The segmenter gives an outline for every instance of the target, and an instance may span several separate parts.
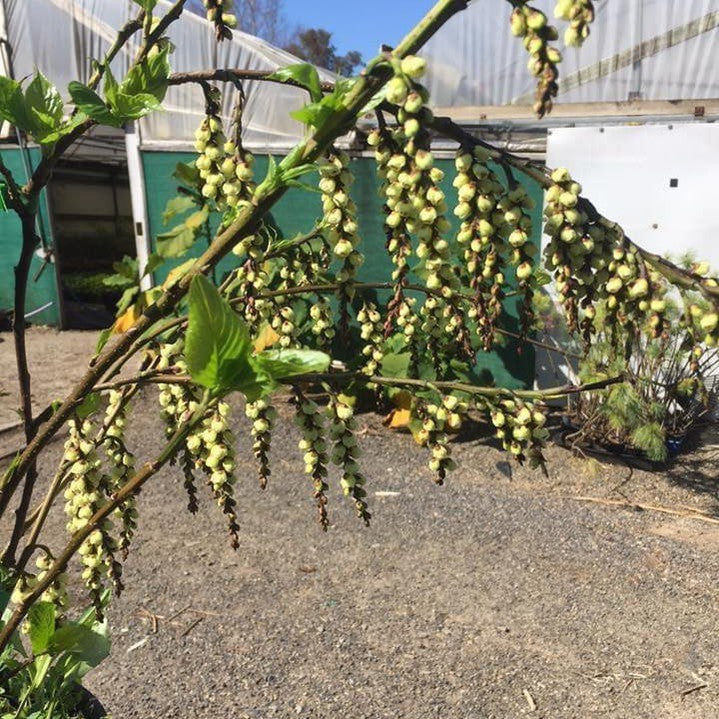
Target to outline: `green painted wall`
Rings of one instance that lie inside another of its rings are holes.
[[[7,310],[12,309],[14,302],[14,268],[19,258],[22,241],[21,223],[13,211],[0,213],[0,309]],[[36,255],[33,259],[27,293],[27,312],[29,313],[49,302],[53,303],[48,309],[32,317],[30,323],[60,326],[60,309],[57,286],[55,264],[48,264],[38,279],[33,279],[43,264],[41,259]],[[22,184],[28,179],[22,161],[21,150],[14,148],[0,150],[3,161],[18,182]],[[44,232],[46,241],[51,244],[51,236],[46,197],[43,191],[41,206],[41,228]],[[36,148],[28,148],[28,156],[32,167],[36,166],[40,159],[40,151]]]
[[[363,239],[366,262],[359,274],[363,281],[386,282],[393,267],[384,247],[382,202],[377,192],[377,182],[374,159],[368,158],[355,158],[352,169],[355,179],[352,194],[358,208],[360,231]],[[176,183],[171,176],[178,162],[188,162],[194,159],[194,154],[178,152],[155,152],[145,151],[142,155],[147,191],[147,199],[150,233],[153,238],[167,229],[161,221],[166,202],[177,194]],[[477,366],[491,371],[497,384],[513,387],[530,386],[534,379],[534,355],[533,346],[526,344],[519,348],[515,342],[489,353],[480,353]],[[274,221],[286,237],[310,230],[321,213],[320,195],[293,189],[286,193],[273,212]],[[541,228],[542,188],[530,178],[522,177],[520,179],[536,203],[534,222],[536,228]],[[454,174],[454,160],[439,160],[436,164],[446,172],[443,189],[449,198],[456,196],[451,184]],[[506,301],[507,325],[509,329],[517,329],[517,298]],[[231,256],[222,261],[217,270],[218,280],[236,265],[235,258]],[[261,156],[256,159],[256,177],[263,177],[267,167],[267,158]],[[302,179],[310,185],[317,180],[309,174]],[[193,250],[196,256],[205,248],[199,243]],[[533,240],[539,245],[539,234]],[[157,281],[163,281],[165,276],[158,276]],[[459,224],[452,215],[455,227]]]

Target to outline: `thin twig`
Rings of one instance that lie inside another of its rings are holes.
[[[268,71],[234,68],[217,68],[213,69],[176,73],[169,76],[169,85],[174,86],[191,83],[200,84],[213,81],[233,83],[238,80],[261,81],[289,85],[304,89],[306,89],[304,85],[290,78],[285,79],[274,76],[274,71]],[[334,89],[334,82],[324,82],[320,84],[323,91],[330,92]]]
[[[564,497],[573,501],[585,502],[630,509],[657,512],[679,517],[691,519],[719,525],[719,519],[708,515],[697,510],[679,510],[666,507],[636,502],[629,500],[616,500],[583,496],[577,497]]]
[[[527,702],[530,712],[536,711],[537,707],[536,702],[527,688],[523,689],[523,694]]]

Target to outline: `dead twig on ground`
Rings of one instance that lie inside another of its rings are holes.
[[[143,607],[140,607],[136,612],[141,616],[149,618],[152,626],[151,631],[152,634],[157,634],[158,630],[159,620],[165,618],[160,615],[158,615]]]
[[[523,694],[526,700],[529,707],[529,711],[532,712],[536,711],[537,707],[536,702],[527,688],[523,689]]]
[[[710,516],[697,510],[683,509],[682,510],[665,507],[627,500],[615,500],[602,498],[581,496],[577,497],[565,496],[564,498],[574,501],[592,503],[629,509],[656,512],[678,517],[683,518],[687,518],[719,525],[719,519]]]
[[[181,639],[185,637],[202,621],[204,617],[200,616],[185,629],[180,635]]]
[[[187,605],[168,617],[151,611],[144,607],[140,607],[134,612],[143,618],[149,619],[152,626],[151,633],[155,635],[158,631],[160,621],[170,626],[183,626],[183,622],[178,622],[177,619],[187,612],[200,616],[184,629],[179,637],[185,637],[205,616],[212,616],[217,617],[222,616],[218,613],[197,609]]]

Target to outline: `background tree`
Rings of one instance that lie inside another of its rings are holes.
[[[235,13],[237,20],[237,29],[268,41],[285,49],[301,59],[344,76],[350,76],[362,63],[362,55],[357,51],[350,51],[344,55],[338,54],[337,49],[331,41],[332,33],[322,28],[304,28],[300,26],[291,31],[284,13],[282,0],[244,0],[235,4]],[[188,8],[204,16],[206,9],[202,0],[191,0]]]
[[[331,41],[332,34],[323,28],[312,28],[306,29],[300,28],[295,31],[293,38],[285,45],[285,49],[301,59],[344,76],[349,76],[362,62],[361,54],[356,51],[351,51],[344,55],[339,55],[335,46]]]

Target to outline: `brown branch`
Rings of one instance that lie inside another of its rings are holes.
[[[26,323],[25,319],[27,286],[32,260],[37,242],[35,230],[35,213],[24,212],[22,216],[22,244],[19,261],[14,270],[15,287],[14,292],[13,327],[14,347],[19,388],[20,402],[20,410],[26,443],[30,442],[35,434],[36,426],[33,418],[31,384],[26,345]],[[16,509],[12,533],[8,544],[0,558],[0,562],[6,566],[13,566],[15,559],[15,555],[32,497],[37,476],[36,463],[33,461],[28,468],[19,505]]]
[[[138,53],[133,65],[136,65],[143,61],[152,48],[162,37],[169,26],[182,15],[186,0],[177,0],[170,9],[160,20],[154,28],[146,35],[145,40]]]
[[[213,81],[234,83],[239,80],[258,81],[269,82],[294,86],[306,90],[305,86],[291,79],[281,79],[273,76],[275,71],[269,71],[233,68],[217,68],[213,69],[175,73],[169,76],[169,85],[174,86],[191,83],[200,84]],[[335,86],[333,82],[322,82],[321,87],[324,92],[331,92]]]
[[[53,171],[60,158],[74,142],[97,123],[93,120],[89,118],[65,135],[58,141],[52,154],[42,159],[33,173],[30,179],[25,185],[22,190],[25,195],[32,198],[37,198],[42,189],[46,186],[50,179]]]
[[[498,397],[515,398],[531,400],[546,400],[562,398],[568,395],[600,390],[625,381],[625,377],[622,375],[582,385],[568,384],[542,390],[514,390],[502,387],[489,387],[451,381],[431,381],[412,378],[395,378],[380,376],[370,376],[357,372],[345,372],[341,373],[312,373],[290,378],[284,378],[279,381],[285,384],[292,384],[301,381],[315,382],[352,381],[363,381],[370,383],[391,386],[405,386],[433,390],[443,389],[449,392],[454,391],[487,397]]]
[[[636,502],[629,500],[617,500],[584,496],[571,496],[567,499],[580,502],[591,503],[637,510],[650,511],[667,514],[674,516],[702,521],[714,524],[719,524],[719,519],[713,517],[694,509],[681,510],[660,506]]]
[[[8,189],[8,196],[10,208],[22,219],[26,215],[28,211],[23,202],[21,190],[17,184],[11,171],[7,168],[0,155],[0,174],[2,174],[6,181]]]
[[[132,385],[155,384],[187,384],[191,382],[191,378],[187,376],[169,373],[163,374],[140,375],[126,378],[112,382],[102,383],[97,384],[94,389],[96,391],[108,391]]]
[[[88,82],[88,87],[95,89],[112,61],[123,47],[135,33],[142,29],[146,14],[144,9],[141,9],[136,17],[130,20],[120,29],[114,42],[110,49],[106,53],[102,63],[98,66]]]

